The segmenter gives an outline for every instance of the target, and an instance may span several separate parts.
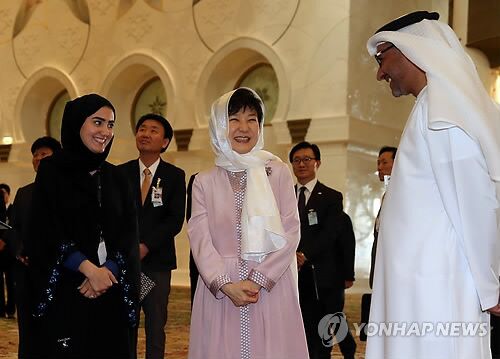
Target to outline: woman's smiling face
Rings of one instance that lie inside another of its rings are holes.
[[[244,154],[249,152],[254,148],[258,141],[260,127],[257,112],[251,108],[245,107],[234,114],[229,116],[228,135],[232,149],[239,154]]]
[[[86,118],[86,119],[80,130],[80,137],[84,145],[92,152],[98,154],[103,153],[113,137],[113,130],[115,119],[113,110],[108,107],[101,107],[98,111]]]

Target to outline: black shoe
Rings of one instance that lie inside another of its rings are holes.
[[[7,319],[15,319],[15,317],[14,313],[7,313]]]

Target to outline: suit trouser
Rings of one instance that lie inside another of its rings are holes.
[[[318,288],[319,302],[316,296],[316,292],[312,285],[307,291],[302,282],[300,294],[300,302],[306,335],[309,353],[311,359],[323,359],[330,358],[332,348],[324,345],[318,333],[318,324],[323,317],[328,314],[334,314],[338,312],[343,312],[344,302],[344,289],[332,288]],[[354,358],[354,354],[356,349],[356,344],[350,330],[344,339],[338,343],[341,351],[345,358]]]
[[[143,271],[148,276],[155,282],[155,286],[142,302],[142,307],[145,317],[146,359],[164,359],[166,335],[165,330],[168,314],[167,310],[169,293],[170,293],[171,271],[157,272]]]

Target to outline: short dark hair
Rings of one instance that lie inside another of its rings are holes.
[[[140,126],[147,120],[153,120],[158,122],[161,123],[164,129],[164,138],[168,138],[170,144],[171,141],[173,136],[173,131],[172,127],[166,118],[160,115],[152,113],[150,113],[142,116],[141,116],[137,122],[135,129],[135,133],[137,133],[139,129]],[[162,153],[168,148],[168,144],[166,147],[162,149]]]
[[[379,156],[386,152],[391,152],[392,154],[392,159],[395,159],[395,154],[396,156],[397,149],[396,147],[388,146],[384,146],[380,149],[379,154]]]
[[[11,190],[9,185],[5,183],[1,183],[0,186],[0,190],[4,190],[6,191],[9,196],[11,192]]]
[[[260,99],[255,96],[251,91],[245,88],[238,88],[232,95],[229,101],[228,108],[228,115],[230,116],[238,113],[241,109],[245,110],[247,108],[256,111],[258,119],[259,125],[263,119],[263,105]]]
[[[59,141],[52,137],[48,136],[44,136],[39,138],[34,141],[31,147],[31,152],[33,156],[35,152],[35,151],[41,148],[45,147],[51,149],[53,153],[55,153],[61,150],[61,145]]]
[[[303,149],[310,148],[313,152],[316,160],[321,160],[321,156],[319,147],[315,144],[312,144],[308,142],[304,141],[295,145],[291,150],[289,154],[289,159],[290,163],[293,163],[293,157],[294,153],[301,149]]]

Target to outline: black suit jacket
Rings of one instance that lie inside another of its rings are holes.
[[[0,252],[0,268],[2,271],[6,269],[10,266],[11,262],[11,257],[9,252],[11,251],[9,243],[8,234],[8,230],[3,230],[3,228],[0,232],[0,240],[3,240],[7,245]],[[0,221],[7,223],[7,209],[3,198],[3,194],[0,190]],[[3,288],[0,289],[3,290]]]
[[[15,198],[12,208],[10,220],[10,224],[13,229],[8,231],[8,243],[11,250],[11,254],[15,257],[19,255],[23,255],[24,244],[28,231],[28,224],[30,223],[31,205],[34,187],[34,182],[18,189]]]
[[[306,213],[316,212],[318,224],[309,225],[308,216],[301,216],[301,237],[297,251],[303,252],[307,259],[306,263],[299,273],[301,282],[308,282],[313,280],[312,276],[311,265],[314,265],[314,273],[318,287],[331,288],[344,288],[346,280],[354,281],[354,269],[355,239],[351,221],[348,215],[343,212],[342,197],[341,193],[324,185],[318,181],[313,190],[306,206]]]
[[[150,251],[141,262],[142,271],[169,271],[176,268],[176,258],[174,237],[181,231],[184,220],[186,188],[185,183],[185,174],[183,170],[161,159],[152,181],[152,186],[156,186],[159,178],[162,191],[162,206],[154,207],[151,198],[152,188],[150,190],[143,206],[141,200],[139,160],[135,159],[121,165],[120,168],[130,181],[138,211],[139,233],[140,243],[144,243]]]
[[[3,196],[3,194],[0,190],[0,221],[5,222],[6,222],[7,216],[7,210],[5,202]]]

